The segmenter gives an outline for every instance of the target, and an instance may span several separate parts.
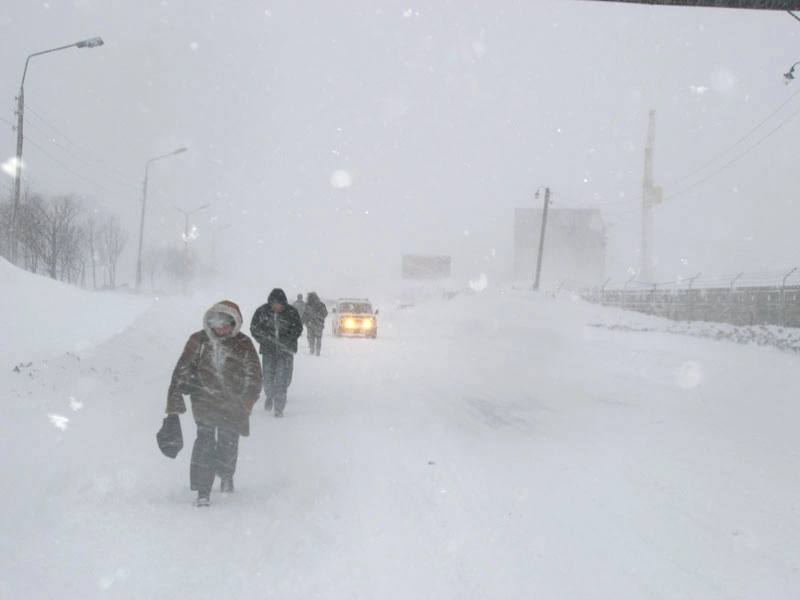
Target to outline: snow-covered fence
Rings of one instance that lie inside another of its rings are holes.
[[[737,325],[774,325],[800,328],[800,285],[787,285],[787,279],[796,272],[793,270],[777,278],[773,284],[754,283],[765,278],[751,278],[752,284],[736,285],[742,278],[741,274],[730,280],[727,285],[721,285],[721,280],[697,283],[695,279],[659,284],[644,284],[631,279],[620,286],[611,286],[608,281],[602,286],[581,290],[581,296],[588,301],[601,304],[663,317],[678,321],[698,321],[721,322]]]

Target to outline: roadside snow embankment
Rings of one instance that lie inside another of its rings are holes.
[[[677,335],[728,341],[743,345],[766,346],[789,352],[800,353],[800,329],[794,328],[766,325],[739,326],[723,323],[700,321],[673,321],[660,317],[609,307],[598,320],[590,322],[589,326],[608,330],[638,333],[667,333]]]
[[[50,358],[68,352],[78,353],[93,347],[124,329],[150,305],[150,300],[111,292],[93,293],[22,270],[0,258],[0,312],[4,316],[0,321],[0,369],[9,369],[21,363]]]

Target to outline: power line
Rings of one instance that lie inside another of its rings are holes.
[[[138,186],[127,179],[127,175],[121,170],[115,166],[107,162],[85,145],[78,143],[41,114],[36,108],[27,105],[25,113],[29,113],[44,126],[47,127],[60,137],[80,151],[92,157],[94,162],[99,165],[114,172],[116,177],[126,185],[138,189]],[[68,150],[62,146],[63,149]]]
[[[72,149],[59,142],[56,138],[51,137],[49,133],[40,127],[35,125],[29,121],[28,125],[34,125],[33,128],[41,133],[47,141],[67,154],[71,158],[79,159],[74,154]],[[134,184],[117,177],[111,173],[106,173],[106,177],[108,177],[109,181],[129,191],[134,191],[138,189]],[[102,168],[105,166],[88,158],[81,157],[80,160],[85,160],[86,162],[98,165]],[[27,135],[24,139],[29,139]]]
[[[713,164],[733,150],[757,131],[778,113],[795,98],[800,94],[800,88],[787,99],[732,144],[716,154],[698,167],[687,174],[675,180],[667,186],[669,188],[677,186],[685,181],[690,179]]]
[[[703,184],[730,167],[753,151],[783,127],[790,121],[800,114],[800,107],[798,109],[782,121],[754,144],[710,174],[702,179],[666,197],[665,201],[684,194],[689,191]]]
[[[39,150],[42,154],[67,172],[80,179],[110,194],[116,195],[120,193],[110,189],[104,185],[97,182],[89,178],[74,170],[47,151],[44,147],[27,136],[24,136],[24,140]]]

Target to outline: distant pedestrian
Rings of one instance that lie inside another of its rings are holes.
[[[302,320],[302,318],[307,304],[304,300],[302,294],[297,294],[296,300],[291,304],[297,311]]]
[[[310,352],[313,355],[320,356],[321,350],[321,345],[325,322],[328,312],[326,305],[322,302],[316,292],[310,292],[307,297],[306,308],[303,317],[303,321],[307,329]]]
[[[303,330],[303,325],[298,311],[289,304],[285,292],[277,287],[270,293],[267,303],[257,309],[251,321],[251,334],[259,342],[264,376],[265,409],[269,411],[274,408],[275,417],[282,417],[287,401],[287,391],[293,376],[294,355],[298,347],[297,341]]]
[[[197,506],[208,506],[215,475],[220,475],[222,493],[232,493],[234,489],[233,481],[238,455],[239,436],[249,436],[249,415],[260,394],[262,375],[257,353],[251,339],[241,331],[242,316],[238,306],[231,301],[222,301],[211,307],[204,315],[202,330],[191,335],[174,370],[169,388],[166,411],[170,416],[186,412],[183,395],[190,395],[193,416],[197,426],[197,436],[192,451],[190,471],[190,488],[198,493]]]

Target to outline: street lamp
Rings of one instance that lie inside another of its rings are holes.
[[[143,192],[139,236],[137,263],[135,289],[138,293],[140,289],[142,276],[142,259],[143,239],[148,183],[148,175],[149,167],[153,162],[179,154],[187,151],[186,147],[180,147],[172,152],[151,158],[146,162],[144,179],[143,184]]]
[[[783,75],[785,82],[787,85],[796,78],[794,73],[797,66],[800,65],[800,60],[792,65],[789,71]]]
[[[198,212],[211,206],[208,202],[189,211],[187,211],[176,206],[173,206],[177,211],[184,215],[184,232],[183,237],[185,248],[185,253],[186,259],[188,262],[189,254],[189,241],[192,237],[189,231],[189,220],[190,216]]]
[[[11,262],[16,264],[18,240],[18,215],[21,191],[22,160],[23,150],[24,91],[24,84],[30,60],[35,57],[71,48],[94,48],[104,45],[102,38],[98,37],[93,37],[70,44],[34,53],[27,56],[20,85],[20,90],[17,99],[17,136],[15,165],[14,192],[11,221]]]

